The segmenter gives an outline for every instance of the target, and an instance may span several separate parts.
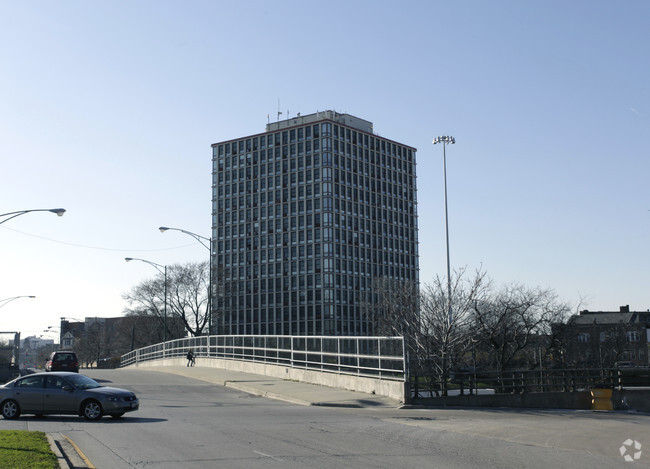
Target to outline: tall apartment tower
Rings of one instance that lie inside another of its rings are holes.
[[[382,278],[419,282],[416,195],[416,149],[376,135],[371,122],[347,114],[325,111],[267,124],[265,132],[213,144],[213,189],[212,204],[214,332],[219,334],[306,335],[373,335],[373,327],[366,314],[368,302],[373,302],[372,288],[375,279]]]

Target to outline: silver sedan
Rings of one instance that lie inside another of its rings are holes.
[[[79,415],[89,420],[98,420],[104,415],[110,415],[115,418],[121,417],[124,413],[139,410],[139,400],[133,392],[118,388],[106,387],[86,376],[70,372],[50,372],[33,374],[18,378],[0,387],[0,409],[4,419],[16,419],[22,414],[33,414],[37,415],[54,414],[66,414]]]

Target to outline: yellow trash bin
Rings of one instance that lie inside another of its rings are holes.
[[[592,410],[599,410],[610,411],[614,410],[613,408],[612,395],[612,389],[598,388],[594,388],[590,390],[592,398]]]

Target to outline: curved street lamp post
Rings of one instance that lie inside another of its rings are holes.
[[[164,275],[164,331],[164,344],[167,340],[167,266],[155,263],[144,259],[127,257],[125,259],[126,263],[135,260],[140,261],[148,264],[152,266],[157,270]]]
[[[209,334],[212,334],[213,330],[213,280],[212,247],[212,239],[197,234],[183,229],[162,226],[158,228],[163,233],[168,230],[181,232],[192,237],[205,247],[209,252],[209,271],[208,306],[208,312],[209,316],[208,323]]]
[[[62,208],[56,208],[52,209],[38,209],[24,210],[4,213],[0,214],[0,218],[8,217],[0,221],[0,225],[12,219],[30,212],[35,212],[46,211],[54,213],[58,216],[62,216],[67,211]]]
[[[5,306],[10,302],[21,298],[36,298],[35,296],[31,295],[21,295],[23,296],[18,296],[6,298],[0,300],[0,308],[4,307]]]

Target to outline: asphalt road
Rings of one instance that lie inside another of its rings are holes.
[[[87,422],[75,416],[22,417],[16,421],[0,420],[0,428],[35,430],[63,434],[75,442],[98,469],[145,468],[384,468],[589,468],[650,467],[650,414],[549,411],[394,409],[390,408],[352,409],[303,406],[255,396],[218,385],[164,372],[133,370],[83,370],[86,374],[108,385],[134,390],[141,401],[141,409],[118,420],[105,418],[98,422]],[[641,442],[644,453],[638,461],[626,463],[618,450],[627,438]]]

